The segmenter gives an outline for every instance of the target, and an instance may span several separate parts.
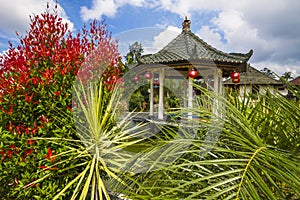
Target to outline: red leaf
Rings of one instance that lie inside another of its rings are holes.
[[[54,92],[54,93],[56,96],[60,96],[61,95],[61,91],[56,91],[58,92]]]
[[[27,102],[31,102],[31,101],[33,97],[34,93],[32,93],[29,97],[26,93],[25,95],[25,99]]]
[[[24,153],[25,156],[28,156],[32,154],[33,150],[31,149],[27,150],[25,150]]]
[[[11,115],[13,110],[13,107],[11,105],[9,111],[5,110],[4,111],[5,113]]]
[[[44,169],[41,171],[46,171],[50,169],[46,166],[40,166],[37,168]]]
[[[26,135],[27,134],[30,134],[30,128],[28,126],[25,130]]]
[[[48,156],[52,157],[50,156],[52,156],[52,152],[51,148],[48,148]]]
[[[42,123],[45,123],[49,122],[49,119],[47,118],[43,115],[42,115],[40,120],[41,120]]]
[[[47,155],[44,157],[52,162],[56,161],[55,160],[55,155],[54,157],[51,149],[52,148],[48,148],[48,155]]]
[[[38,129],[36,127],[32,129],[32,134],[36,134],[38,131]]]
[[[15,149],[15,145],[13,144],[11,144],[9,148]]]
[[[35,77],[34,77],[31,79],[33,84],[36,85],[40,82],[39,78]]]
[[[27,144],[32,145],[34,145],[32,144],[36,141],[35,140],[29,139],[28,140]]]
[[[8,157],[11,158],[12,156],[12,152],[13,151],[9,150],[7,152]]]
[[[44,166],[40,166],[37,168],[43,169],[43,171],[50,170],[58,170],[58,167],[48,168],[50,167]]]

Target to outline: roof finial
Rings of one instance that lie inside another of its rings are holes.
[[[185,31],[183,30],[190,31],[190,28],[191,20],[188,19],[186,15],[185,18],[185,19],[182,23],[182,30]]]

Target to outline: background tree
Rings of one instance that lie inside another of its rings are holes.
[[[284,74],[280,77],[282,78],[286,81],[288,81],[292,79],[293,79],[292,73],[290,72],[284,72]]]
[[[276,77],[275,73],[271,70],[270,69],[265,67],[266,68],[264,68],[260,71],[271,78],[275,79]]]
[[[134,63],[138,62],[138,61],[141,56],[143,52],[143,49],[141,43],[137,42],[134,42],[133,44],[129,46],[129,51],[125,57],[128,62],[130,63]]]

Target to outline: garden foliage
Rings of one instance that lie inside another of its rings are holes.
[[[68,25],[62,22],[55,11],[48,7],[45,13],[31,17],[30,28],[26,35],[20,38],[20,45],[14,48],[11,43],[9,50],[0,57],[0,199],[87,199],[109,199],[112,192],[118,192],[132,199],[300,199],[300,145],[299,141],[300,129],[300,106],[298,100],[291,100],[278,94],[258,95],[254,100],[250,95],[242,98],[236,94],[230,94],[224,98],[198,86],[194,86],[202,93],[198,97],[198,107],[188,110],[180,110],[173,120],[171,125],[157,125],[160,133],[149,135],[146,124],[131,124],[130,116],[118,116],[123,105],[119,104],[122,88],[114,87],[121,79],[123,68],[117,49],[117,43],[111,37],[104,23],[92,22],[89,28],[85,27],[77,34],[68,31]],[[197,121],[189,122],[181,114],[191,112],[198,116]],[[215,110],[215,102],[224,104]],[[299,100],[299,93],[293,92]],[[139,95],[136,101],[141,100]]]

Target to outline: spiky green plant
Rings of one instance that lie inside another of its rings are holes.
[[[88,198],[95,199],[110,199],[109,188],[111,188],[104,183],[113,180],[128,188],[131,188],[127,183],[126,179],[134,174],[134,168],[138,168],[136,164],[132,160],[139,156],[135,149],[145,138],[141,136],[146,133],[147,129],[142,127],[145,125],[136,124],[134,127],[129,119],[132,115],[128,114],[122,119],[117,119],[120,108],[120,90],[116,89],[112,92],[107,90],[103,87],[102,80],[99,85],[92,83],[88,85],[84,85],[80,82],[75,86],[73,99],[77,106],[74,110],[73,117],[76,129],[72,130],[77,132],[78,140],[67,140],[63,138],[34,138],[37,139],[46,140],[57,145],[65,145],[67,150],[54,156],[59,160],[52,166],[47,166],[47,170],[43,169],[38,173],[45,173],[44,177],[31,183],[27,187],[31,186],[53,176],[54,172],[52,172],[53,166],[65,166],[57,172],[60,176],[69,175],[67,172],[71,170],[75,172],[70,178],[69,182],[65,188],[58,192],[54,199],[60,199],[69,193],[68,188],[73,190],[68,198],[73,199],[84,199]],[[58,112],[58,117],[70,117]],[[147,142],[140,150],[147,149]]]

